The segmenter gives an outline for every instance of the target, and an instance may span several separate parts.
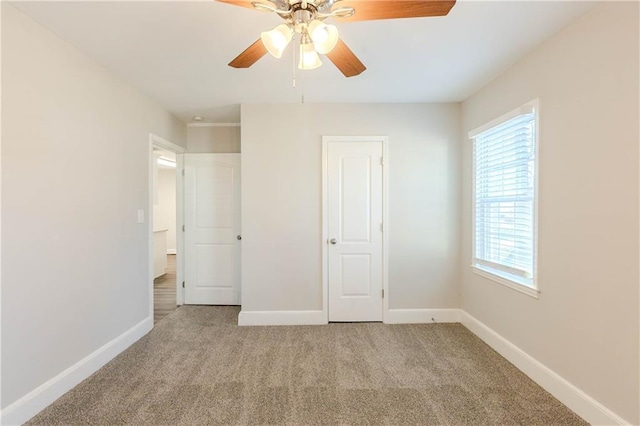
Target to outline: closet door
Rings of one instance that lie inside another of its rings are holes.
[[[240,154],[185,154],[185,303],[203,305],[240,305]]]

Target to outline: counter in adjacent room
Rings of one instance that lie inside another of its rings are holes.
[[[153,230],[153,267],[154,279],[166,273],[167,263],[167,235],[168,229],[162,229],[158,230]]]

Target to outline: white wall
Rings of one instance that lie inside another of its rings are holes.
[[[459,307],[458,280],[460,162],[459,139],[459,104],[428,105],[420,104],[246,104],[242,106],[242,229],[242,289],[243,311],[322,310],[321,208],[322,198],[321,141],[323,135],[388,135],[389,144],[390,204],[389,297],[391,308],[455,308]],[[282,125],[282,117],[287,117],[287,125]]]
[[[175,251],[177,247],[176,240],[176,169],[166,169],[158,168],[156,185],[157,185],[158,204],[154,204],[153,211],[153,221],[154,219],[153,229],[158,230],[167,229],[167,249]]]
[[[148,153],[150,132],[186,146],[186,129],[184,124],[7,3],[2,1],[2,245],[5,249],[2,253],[2,406],[6,407],[145,319],[149,316],[148,257],[147,224],[137,224],[137,210],[148,207]]]
[[[638,92],[639,60],[638,3],[600,4],[578,21],[549,40],[489,85],[465,101],[462,108],[464,144],[463,225],[463,309],[481,321],[626,420],[635,424],[639,423],[638,282],[639,257],[638,242],[638,170],[638,147],[639,123]],[[536,300],[474,274],[470,271],[471,173],[472,143],[465,138],[468,131],[536,97],[541,99],[539,179],[539,271],[540,299]]]
[[[241,131],[240,127],[234,126],[221,126],[209,127],[189,126],[187,131],[188,135],[188,140],[187,144],[189,153],[240,153],[241,141]]]

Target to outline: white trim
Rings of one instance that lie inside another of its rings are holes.
[[[626,425],[631,424],[607,408],[524,351],[466,312],[461,311],[461,323],[472,332],[509,361],[525,374],[573,411],[588,422],[594,425]]]
[[[154,190],[154,176],[156,164],[156,157],[153,150],[154,146],[154,135],[150,134],[149,136],[148,159],[148,194],[147,217],[147,236],[148,240],[147,244],[148,260],[147,258],[148,268],[147,286],[148,288],[148,315],[153,318],[154,312],[154,292],[153,287],[154,275],[153,242],[153,214]]]
[[[540,102],[540,98],[536,98],[528,103],[527,105],[531,105],[535,113],[535,143],[534,186],[534,212],[533,235],[533,243],[534,247],[533,254],[533,287],[539,294],[541,290],[538,278],[538,265],[539,235],[538,230],[539,226],[539,203],[540,193],[539,189],[540,173],[540,154],[541,150],[540,123],[541,117]]]
[[[156,147],[176,153],[181,154],[186,152],[185,148],[179,145],[175,144],[168,140],[154,134],[150,132],[149,136],[149,140],[152,147],[155,145]]]
[[[1,103],[2,95],[2,69],[1,62],[2,64],[1,53],[0,56],[0,164],[2,164],[1,158],[2,156],[2,114],[2,101]],[[3,300],[1,295],[2,291],[1,276],[2,278],[1,267],[1,261],[0,263],[0,300]],[[2,369],[2,356],[0,355],[0,384],[2,383],[1,373]],[[1,178],[1,172],[0,175],[0,205],[2,204],[1,187],[2,189]],[[0,22],[2,22],[2,6],[0,3]],[[2,386],[0,386],[0,402],[3,401],[2,396]],[[2,239],[0,235],[0,259],[2,258],[1,254],[2,248],[1,249],[2,244],[1,243]],[[0,31],[0,46],[2,46],[2,31]],[[0,315],[0,330],[2,330],[2,315]],[[2,340],[0,337],[0,354],[2,353]],[[0,211],[0,234],[2,229],[1,222],[1,208]],[[2,417],[0,411],[0,424],[2,424]],[[0,310],[1,313],[1,307]]]
[[[68,391],[91,375],[149,332],[153,327],[153,316],[145,319],[130,329],[54,377],[30,392],[4,409],[1,414],[0,424],[7,425],[21,424],[26,422]]]
[[[532,112],[534,108],[537,109],[538,107],[537,103],[539,99],[535,99],[531,101],[526,103],[521,106],[510,111],[497,118],[492,120],[487,123],[469,131],[468,136],[471,139],[492,128],[505,122],[521,115],[528,114]]]
[[[453,308],[449,309],[390,309],[384,323],[391,324],[402,324],[447,323],[456,323],[460,322],[461,311],[458,309]]]
[[[389,317],[389,296],[390,292],[389,285],[389,238],[390,234],[389,205],[389,166],[390,162],[389,158],[388,137],[383,137],[382,144],[383,142],[383,189],[383,204],[382,208],[383,220],[383,231],[382,235],[383,241],[383,288],[384,292],[383,305],[383,322],[387,324]]]
[[[242,310],[238,317],[238,326],[265,326],[288,325],[323,325],[328,324],[326,314],[322,311],[246,311]]]
[[[184,232],[182,232],[182,226],[184,223],[184,176],[181,174],[184,169],[184,159],[185,153],[176,154],[177,169],[176,170],[176,247],[177,251],[176,256],[176,305],[184,305],[184,293],[185,289],[181,286],[184,279],[185,270],[184,245]]]
[[[527,295],[538,300],[540,291],[539,290],[525,285],[517,282],[513,280],[498,275],[491,272],[480,267],[475,265],[471,265],[472,271],[476,274],[490,280]]]
[[[239,127],[242,125],[239,123],[188,123],[187,127],[199,128],[197,127]]]
[[[328,290],[328,251],[327,242],[329,238],[328,235],[328,202],[327,198],[328,188],[328,148],[327,143],[323,136],[322,145],[322,238],[321,242],[322,268],[322,307],[324,317],[328,324],[328,299],[329,295]]]
[[[176,167],[175,171],[176,177],[176,243],[177,247],[176,260],[176,282],[177,304],[181,306],[183,299],[181,284],[183,280],[183,253],[184,235],[180,231],[183,218],[182,175],[183,163],[183,155],[186,151],[186,149],[150,132],[149,137],[148,170],[148,203],[147,207],[148,257],[148,285],[149,317],[154,318],[154,301],[153,282],[154,278],[153,269],[153,215],[154,171],[155,159],[153,149],[155,147],[176,153]]]
[[[473,271],[477,274],[525,294],[529,295],[537,299],[541,290],[538,278],[538,218],[540,165],[540,99],[536,98],[532,100],[492,121],[469,132],[469,138],[472,142],[472,170],[471,239],[471,266]],[[504,277],[497,276],[485,270],[479,269],[475,263],[476,231],[476,202],[475,189],[476,183],[475,152],[476,146],[474,138],[481,133],[521,114],[525,114],[535,112],[535,124],[534,145],[535,151],[534,194],[533,198],[534,204],[534,212],[533,235],[532,241],[533,245],[533,256],[532,287],[525,286],[517,282]]]
[[[328,205],[327,201],[328,185],[328,142],[381,142],[383,154],[382,183],[382,224],[383,228],[382,237],[382,266],[383,270],[382,277],[382,287],[384,292],[382,318],[386,324],[389,313],[389,262],[388,258],[389,236],[389,226],[390,222],[389,217],[388,189],[389,185],[389,153],[388,146],[389,138],[386,136],[322,136],[322,237],[321,241],[322,249],[322,283],[323,311],[327,323],[329,318],[328,301],[328,254],[327,250],[328,232]]]
[[[480,269],[485,269],[490,272],[495,271],[497,275],[503,274],[508,277],[513,277],[514,282],[521,283],[517,280],[522,280],[524,283],[532,281],[526,277],[529,275],[526,271],[505,265],[504,264],[496,263],[482,259],[474,258],[473,261],[473,266],[477,267]]]
[[[176,255],[177,253],[177,249],[167,249],[167,255]]]

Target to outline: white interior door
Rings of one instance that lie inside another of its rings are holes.
[[[382,169],[383,141],[326,141],[326,171],[327,235],[328,301],[329,321],[383,321],[383,241],[382,237],[383,209],[383,174]]]
[[[240,301],[240,209],[240,154],[185,154],[185,303],[207,305],[239,305]]]

